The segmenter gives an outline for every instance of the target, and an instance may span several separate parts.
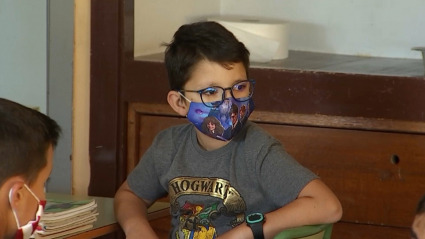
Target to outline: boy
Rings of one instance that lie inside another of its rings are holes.
[[[416,214],[412,227],[412,238],[415,239],[425,239],[425,194],[419,202],[418,205],[416,212]]]
[[[39,221],[45,205],[45,200],[44,185],[49,176],[52,169],[53,148],[57,143],[61,129],[56,122],[39,112],[5,99],[0,98],[0,238],[29,238],[34,231]]]
[[[146,218],[146,210],[155,200],[168,194],[170,199],[172,219],[172,230],[169,237],[178,239],[195,238],[271,238],[284,229],[309,224],[332,223],[341,219],[342,209],[338,200],[328,187],[311,172],[300,165],[286,153],[279,142],[252,122],[238,118],[241,127],[232,127],[236,121],[229,116],[239,117],[238,111],[233,112],[232,108],[245,106],[249,115],[255,107],[252,98],[255,81],[248,79],[249,53],[245,46],[235,38],[233,34],[217,23],[213,22],[200,22],[180,27],[167,47],[165,55],[165,62],[171,89],[167,97],[168,103],[179,114],[187,117],[191,124],[172,127],[159,133],[137,166],[117,192],[115,199],[115,210],[116,216],[128,238],[157,238]],[[221,123],[225,129],[233,128],[233,132],[221,138],[213,138],[208,136],[201,127],[204,117],[215,116]]]

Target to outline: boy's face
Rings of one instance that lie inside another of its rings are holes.
[[[247,78],[245,69],[242,63],[234,63],[230,69],[224,68],[221,64],[213,62],[203,60],[196,65],[194,70],[190,78],[183,88],[186,90],[197,90],[204,89],[211,86],[219,86],[225,88],[232,87],[236,83],[243,80],[246,80]],[[188,99],[195,102],[202,102],[199,94],[192,92],[186,92],[185,94]],[[225,97],[232,97],[229,89],[226,93]]]
[[[425,213],[423,213],[416,216],[412,226],[412,229],[415,233],[417,237],[417,239],[425,239]]]

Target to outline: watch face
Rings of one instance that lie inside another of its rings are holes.
[[[264,218],[262,214],[260,213],[254,213],[247,216],[247,222],[250,223],[255,223],[263,221],[263,217]]]

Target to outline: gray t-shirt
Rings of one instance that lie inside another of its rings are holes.
[[[230,142],[225,146],[219,149],[211,151],[205,151],[198,145],[195,127],[190,124],[176,126],[167,129],[159,133],[137,166],[128,177],[128,185],[135,194],[141,198],[153,201],[168,194],[170,199],[172,222],[171,238],[185,239],[190,238],[214,238],[244,222],[246,215],[256,212],[266,213],[277,209],[296,199],[301,190],[312,180],[318,177],[313,173],[296,162],[283,148],[280,142],[274,138],[254,123],[248,121],[242,131]]]

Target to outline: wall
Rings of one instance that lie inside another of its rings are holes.
[[[218,15],[220,12],[220,0],[180,0],[176,1],[164,0],[135,0],[135,15],[134,19],[135,23],[134,55],[136,56],[162,52],[164,48],[159,47],[161,43],[170,41],[174,33],[182,24],[203,20],[208,16]]]
[[[87,195],[90,178],[89,149],[89,130],[90,108],[90,1],[84,0],[75,0],[74,41],[74,60],[73,103],[74,107],[73,114],[73,126],[72,153],[73,157],[72,166],[72,176],[73,194],[82,195]]]
[[[221,14],[232,14],[246,16],[260,16],[291,21],[289,49],[297,50],[355,55],[409,58],[421,58],[421,53],[409,50],[414,46],[425,46],[425,16],[424,12],[425,6],[425,0],[409,0],[405,1],[393,0],[357,0],[353,1],[325,0],[320,1],[312,0],[287,0],[283,1],[261,0],[221,0]]]
[[[7,98],[32,107],[39,107],[40,111],[48,115],[59,123],[62,129],[63,133],[55,151],[53,169],[46,187],[48,192],[71,193],[71,164],[70,160],[71,150],[72,92],[73,32],[73,0],[41,0],[35,1],[13,0],[0,0],[0,97]]]
[[[47,4],[45,0],[30,1],[20,0],[0,0],[0,97],[7,98],[25,105],[33,107],[39,107],[41,112],[47,113],[47,52]]]
[[[48,59],[48,108],[49,116],[58,122],[62,129],[62,133],[61,138],[55,150],[53,169],[47,187],[47,192],[64,193],[71,193],[71,163],[70,158],[71,154],[72,128],[72,95],[73,47],[73,34],[74,4],[72,0],[48,0]]]

